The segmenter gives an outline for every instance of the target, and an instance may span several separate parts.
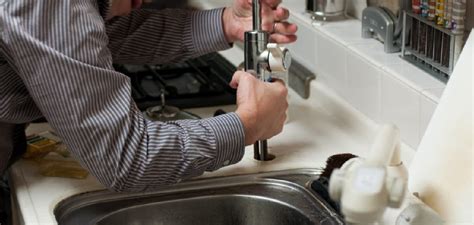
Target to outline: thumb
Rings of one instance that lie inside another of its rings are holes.
[[[236,89],[237,89],[241,79],[245,76],[251,75],[243,71],[236,71],[233,76],[231,81],[229,85],[233,88]]]

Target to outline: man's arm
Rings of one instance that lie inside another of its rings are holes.
[[[142,9],[138,9],[126,16],[115,17],[106,23],[107,31],[110,41],[109,46],[112,52],[114,62],[133,63],[152,63],[156,64],[180,61],[213,52],[227,49],[231,46],[227,41],[224,33],[222,21],[223,9],[219,9],[200,11],[194,11],[182,9],[168,9],[162,10]]]
[[[131,98],[130,82],[127,77],[113,70],[111,53],[107,47],[108,41],[104,25],[93,1],[87,0],[11,0],[4,6],[2,42],[10,63],[21,77],[34,101],[55,130],[82,164],[107,187],[119,191],[136,191],[153,188],[165,184],[175,183],[183,179],[201,174],[207,170],[214,170],[226,165],[238,162],[244,154],[244,127],[238,115],[234,113],[208,119],[165,123],[146,121]]]

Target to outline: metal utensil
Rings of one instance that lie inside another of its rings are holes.
[[[196,115],[189,112],[183,111],[176,107],[172,106],[166,105],[165,96],[165,91],[163,88],[161,91],[161,105],[153,107],[148,108],[145,115],[150,119],[156,121],[160,121],[164,122],[169,121],[187,119],[200,119],[200,117]]]

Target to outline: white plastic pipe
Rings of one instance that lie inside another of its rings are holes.
[[[399,151],[400,136],[398,128],[395,125],[389,124],[385,125],[382,125],[376,137],[371,149],[367,162],[369,164],[379,166],[388,166],[394,163],[392,160],[392,155],[393,157],[395,151]],[[396,153],[396,158],[400,158],[398,157],[399,152]]]

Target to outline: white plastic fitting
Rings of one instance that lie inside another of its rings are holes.
[[[352,159],[345,163],[341,168],[334,171],[330,179],[329,188],[330,195],[333,200],[340,203],[342,212],[347,222],[351,224],[362,224],[366,225],[373,224],[381,218],[387,207],[397,208],[401,206],[405,196],[407,175],[406,169],[400,160],[399,153],[399,133],[397,128],[392,125],[383,125],[371,149],[370,155],[366,160],[359,158]]]
[[[280,46],[276,43],[269,43],[268,42],[267,47],[268,57],[267,55],[269,70],[272,72],[284,72],[288,70],[291,64],[291,55],[288,49],[285,47]]]

